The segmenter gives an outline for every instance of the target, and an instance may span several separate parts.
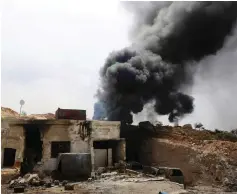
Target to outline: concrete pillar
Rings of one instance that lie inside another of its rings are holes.
[[[90,141],[89,145],[90,147],[91,161],[91,165],[92,169],[91,173],[91,177],[94,177],[95,175],[95,157],[94,152],[93,141]]]
[[[107,150],[108,156],[108,166],[113,166],[113,160],[112,156],[113,152],[112,154],[112,148],[108,148]]]
[[[126,159],[126,143],[124,139],[122,139],[118,141],[116,148],[116,153],[117,153],[116,157],[118,161],[120,160],[125,161]]]

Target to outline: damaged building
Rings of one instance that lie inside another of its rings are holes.
[[[26,118],[2,118],[2,174],[4,176],[3,169],[19,169],[23,173],[32,172],[36,165],[40,165],[41,170],[46,173],[50,173],[56,169],[58,157],[60,153],[86,153],[90,155],[90,164],[87,164],[93,173],[98,167],[103,167],[112,166],[116,163],[122,160],[123,162],[126,158],[125,149],[125,140],[120,137],[120,122],[114,121],[93,121],[70,119],[67,115],[67,119],[62,118],[58,119],[43,120]]]

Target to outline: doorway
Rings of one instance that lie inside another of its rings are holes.
[[[14,166],[15,162],[16,149],[10,148],[4,148],[4,154],[3,158],[4,156],[3,161],[3,167],[10,167]]]
[[[25,130],[25,147],[23,163],[22,169],[22,173],[24,174],[30,172],[32,172],[34,167],[37,163],[37,162],[41,161],[42,157],[42,144],[41,137],[40,126],[35,124],[31,124],[33,125],[26,125],[24,126]]]
[[[118,163],[122,158],[121,154],[120,153],[121,147],[120,140],[101,140],[97,141],[93,141],[94,157],[94,168],[97,169],[100,167],[107,167],[112,166],[115,164],[113,163]]]

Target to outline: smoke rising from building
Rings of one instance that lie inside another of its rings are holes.
[[[169,3],[153,2],[144,6],[140,6],[137,2],[126,4],[127,8],[134,13],[135,19],[134,30],[131,31],[133,36],[133,44],[129,47],[122,50],[111,53],[107,59],[100,73],[101,77],[101,86],[98,92],[99,100],[105,103],[108,120],[119,120],[128,123],[132,123],[133,119],[131,113],[138,113],[142,111],[145,105],[153,100],[155,112],[160,115],[168,115],[170,123],[176,121],[194,110],[194,98],[183,92],[184,87],[192,85],[193,81],[194,71],[198,62],[207,56],[214,54],[223,46],[225,39],[231,32],[237,17],[237,3],[233,2],[175,2]],[[145,14],[138,14],[138,9],[142,9]]]

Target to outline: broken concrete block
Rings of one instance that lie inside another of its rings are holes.
[[[14,188],[14,193],[24,193],[24,189],[26,189],[22,186],[17,186],[15,187]]]
[[[27,184],[28,182],[30,185],[33,179],[38,180],[40,180],[38,174],[29,174],[28,176],[24,178]]]
[[[9,185],[9,188],[14,188],[14,185],[15,187],[17,182],[14,180],[12,180]]]
[[[27,181],[23,178],[22,177],[19,181],[18,179],[18,183],[21,184],[25,184],[26,182]]]
[[[65,190],[74,190],[74,185],[70,184],[66,184],[64,187]]]
[[[104,167],[99,167],[96,172],[98,175],[99,175],[106,172],[106,168]]]
[[[69,182],[65,180],[62,182],[62,186],[64,186]]]
[[[34,186],[40,186],[40,181],[35,179],[34,178],[31,182],[31,185]]]
[[[101,174],[101,177],[104,177],[102,178],[107,177],[114,176],[118,174],[117,172],[113,172],[109,173],[105,173]]]
[[[59,185],[60,181],[59,183],[59,180],[54,180],[54,185]]]

